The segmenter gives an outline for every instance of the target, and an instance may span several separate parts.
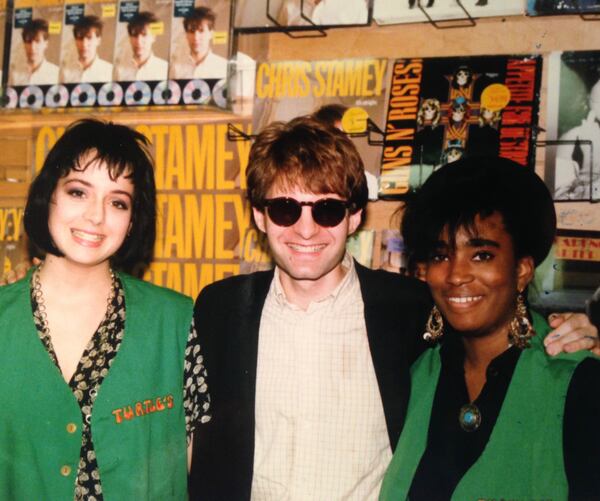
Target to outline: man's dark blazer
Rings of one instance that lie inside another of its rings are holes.
[[[262,310],[273,276],[272,271],[232,277],[207,286],[198,297],[195,307],[195,324],[203,350],[212,410],[212,421],[195,429],[192,468],[190,476],[190,499],[239,501],[250,500],[253,471],[255,420],[255,398],[258,338]],[[425,347],[421,337],[431,306],[431,301],[427,287],[423,282],[383,271],[374,271],[356,264],[364,305],[366,328],[375,371],[381,395],[391,448],[395,448],[403,424],[410,391],[409,366]]]

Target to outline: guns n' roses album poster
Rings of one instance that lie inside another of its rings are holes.
[[[527,15],[535,16],[540,15],[569,14],[589,13],[600,12],[600,1],[596,0],[528,0],[527,5]]]
[[[419,188],[433,170],[445,163],[452,162],[465,155],[497,154],[533,168],[535,157],[534,145],[538,118],[542,57],[533,55],[479,56],[471,57],[398,59],[393,64],[381,167],[379,196],[383,198],[400,198]]]
[[[468,17],[467,13],[473,18],[497,16],[517,15],[524,13],[524,5],[522,0],[505,0],[501,2],[493,0],[463,0],[460,5],[456,0],[375,0],[373,14],[376,23],[381,25],[390,24],[422,22],[428,21],[427,15],[434,21],[439,21],[464,18]]]
[[[254,109],[253,114],[254,129],[257,133],[266,125],[276,120],[287,121],[295,117],[314,113],[320,119],[347,132],[351,132],[347,125],[355,119],[371,129],[382,131],[391,65],[390,60],[382,58],[332,60],[260,62],[257,66]],[[364,132],[351,134],[364,162],[369,186],[369,198],[373,199],[377,198],[377,179],[380,163],[382,134]]]

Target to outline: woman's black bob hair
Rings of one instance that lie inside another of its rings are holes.
[[[516,259],[530,255],[537,266],[544,260],[551,248],[556,233],[556,216],[553,200],[546,186],[533,170],[508,159],[497,157],[473,156],[443,166],[429,177],[417,193],[407,201],[402,226],[402,233],[411,264],[427,261],[435,249],[441,233],[447,226],[452,247],[457,230],[463,228],[475,234],[475,216],[485,218],[496,212],[501,214],[505,228],[512,239]]]
[[[134,266],[147,264],[151,262],[156,233],[156,193],[153,164],[148,148],[148,141],[143,135],[126,126],[92,119],[86,119],[75,122],[68,127],[49,152],[39,173],[30,186],[24,217],[24,225],[32,247],[43,255],[47,253],[62,257],[63,255],[53,242],[48,225],[50,204],[59,179],[69,174],[72,170],[83,171],[94,161],[99,161],[107,166],[111,180],[123,175],[132,181],[134,188],[131,231],[121,247],[111,258],[111,266],[130,272]]]

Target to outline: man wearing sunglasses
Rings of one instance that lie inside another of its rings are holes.
[[[421,335],[432,304],[424,282],[383,271],[372,271],[357,264],[345,251],[346,238],[359,227],[367,201],[367,186],[362,162],[351,140],[340,131],[311,117],[300,117],[288,123],[272,123],[259,134],[251,150],[247,172],[247,190],[257,228],[266,233],[276,270],[229,278],[205,287],[195,305],[195,324],[200,337],[210,381],[213,419],[195,434],[190,485],[190,499],[229,500],[375,500],[403,423],[410,390],[409,366],[424,347]]]

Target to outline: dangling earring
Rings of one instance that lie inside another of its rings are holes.
[[[527,310],[522,292],[520,292],[517,298],[517,304],[515,316],[511,322],[509,332],[509,342],[520,349],[528,348],[531,345],[529,341],[536,333],[527,315]]]
[[[423,339],[432,343],[437,341],[443,334],[443,319],[440,312],[434,304],[429,317],[426,324],[426,330],[423,335]]]

